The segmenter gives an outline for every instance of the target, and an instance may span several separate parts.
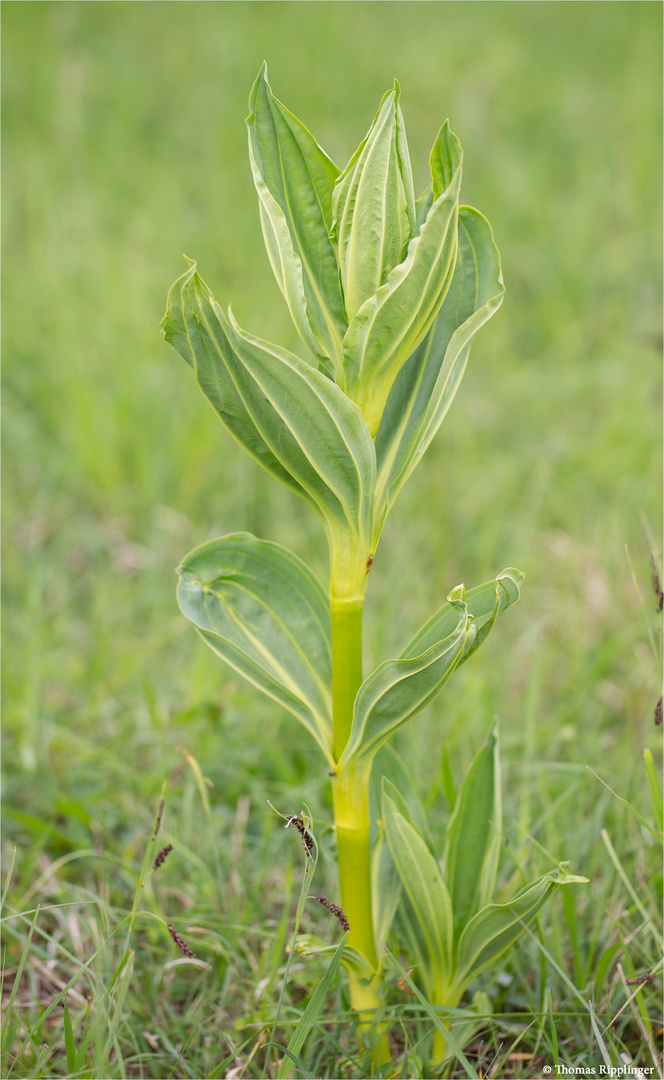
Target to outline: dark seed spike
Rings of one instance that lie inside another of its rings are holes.
[[[654,553],[652,551],[650,555],[651,560],[653,589],[657,598],[658,606],[658,611],[662,611],[664,604],[664,593],[661,587],[657,565]]]
[[[195,954],[190,948],[184,940],[177,932],[170,923],[167,926],[169,933],[174,942],[182,954],[183,955],[189,958],[195,958]]]
[[[157,855],[155,859],[153,869],[157,869],[162,866],[168,856],[173,849],[172,844],[168,844],[168,845],[160,850]]]
[[[661,725],[663,717],[663,700],[661,696],[656,705],[654,715],[654,719],[655,725]]]
[[[156,839],[160,828],[164,812],[165,806],[165,797],[162,797],[160,802],[159,809],[154,828],[152,838],[152,840]]]
[[[314,841],[307,829],[305,823],[301,817],[297,815],[293,815],[288,818],[285,828],[293,824],[301,835],[306,854],[313,858]]]
[[[350,927],[346,916],[342,908],[332,903],[324,896],[319,896],[313,898],[328,910],[334,915],[344,931],[349,931]]]

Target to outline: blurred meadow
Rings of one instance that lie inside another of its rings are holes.
[[[398,77],[417,189],[426,187],[429,147],[446,116],[465,147],[462,199],[488,215],[502,255],[507,299],[474,346],[466,376],[448,418],[387,523],[371,574],[365,630],[366,668],[395,654],[459,581],[477,584],[510,565],[526,571],[524,594],[485,647],[397,742],[439,832],[449,810],[441,786],[444,754],[454,774],[466,767],[495,716],[501,723],[506,837],[503,880],[523,865],[530,876],[564,859],[591,883],[545,906],[536,930],[477,983],[492,999],[494,1015],[466,1053],[485,1076],[539,1076],[544,1062],[601,1063],[588,1009],[591,999],[612,1058],[652,1067],[661,1045],[658,977],[630,985],[657,964],[662,880],[656,839],[637,816],[657,825],[656,800],[644,770],[644,748],[661,764],[661,728],[653,723],[660,682],[658,606],[651,585],[651,549],[661,572],[661,317],[662,7],[650,2],[169,2],[2,2],[4,173],[4,679],[3,998],[7,1009],[2,1076],[259,1077],[284,964],[289,908],[300,885],[302,850],[266,802],[289,814],[311,805],[321,840],[320,889],[335,890],[329,782],[313,743],[290,718],[217,660],[177,611],[174,567],[192,546],[229,531],[246,530],[291,547],[327,579],[323,531],[310,508],[260,471],[215,419],[187,368],[159,335],[168,288],[192,255],[217,298],[254,334],[302,351],[265,254],[246,146],[247,98],[263,59],[275,93],[311,130],[339,167],[345,164],[372,120],[381,95]],[[365,1076],[334,1023],[347,1005],[341,980],[303,1053],[310,1076]],[[175,850],[142,890],[127,965],[117,973],[128,928],[113,933],[133,905],[163,781],[168,787],[160,840]],[[291,973],[285,1018],[296,1021],[322,967],[298,960]],[[403,1026],[424,1024],[395,978],[390,1001]],[[305,928],[335,938],[324,911],[307,911]],[[181,931],[199,959],[180,958],[164,923]]]

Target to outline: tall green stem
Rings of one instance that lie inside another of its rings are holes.
[[[362,619],[364,595],[359,599],[333,596],[331,601],[332,681],[333,705],[333,752],[336,762],[340,759],[349,737],[352,725],[355,696],[362,682]]]
[[[340,882],[341,904],[350,924],[348,944],[362,954],[373,972],[377,972],[378,964],[373,924],[371,885],[369,786],[370,766],[358,770],[352,767],[340,770],[333,776],[333,793]],[[351,732],[355,697],[362,683],[362,624],[368,552],[357,556],[347,548],[340,551],[332,548],[331,597],[332,682],[333,698],[333,750],[335,761],[339,761]],[[376,1068],[390,1060],[389,1047],[383,1030],[372,1029],[372,1021],[380,1004],[377,975],[367,982],[350,972],[349,985],[352,1006],[361,1016],[361,1030],[370,1035],[373,1030],[375,1041],[372,1054]]]
[[[355,697],[362,683],[362,617],[366,587],[366,557],[344,542],[332,544],[330,597],[331,605],[332,683],[333,709],[333,752],[335,761],[339,762],[351,732]],[[355,770],[343,769],[334,776],[333,789],[342,905],[350,923],[349,943],[364,955],[374,970],[377,965],[371,910],[368,785],[368,775],[358,776]]]

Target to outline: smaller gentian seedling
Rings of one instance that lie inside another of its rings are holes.
[[[330,547],[330,578],[324,586],[298,557],[280,545],[239,532],[196,547],[180,565],[179,605],[213,651],[296,717],[319,745],[332,778],[342,911],[350,927],[345,955],[352,1005],[368,1023],[379,1004],[380,951],[400,897],[380,883],[390,859],[412,917],[430,939],[418,957],[420,977],[432,1002],[455,1005],[471,978],[498,954],[494,931],[504,917],[491,906],[500,830],[497,802],[486,801],[487,787],[471,815],[459,808],[450,822],[444,878],[394,787],[383,791],[380,851],[370,851],[369,781],[375,755],[393,734],[421,711],[485,641],[500,615],[518,600],[523,574],[510,568],[470,591],[459,585],[397,656],[365,677],[362,659],[362,615],[368,579],[386,516],[435,435],[457,391],[475,336],[501,304],[504,292],[499,256],[488,221],[479,211],[460,203],[463,158],[460,142],[445,121],[430,154],[431,184],[416,199],[398,85],[384,95],[369,131],[342,171],[333,163],[304,125],[273,96],[263,67],[252,90],[248,121],[250,159],[268,257],[309,359],[247,333],[219,304],[192,262],[171,289],[163,328],[165,337],[193,368],[199,386],[230,433],[266,470],[309,503],[321,519]],[[555,886],[575,880],[555,870],[527,901],[515,897],[523,926]],[[488,775],[496,762],[493,742],[473,766]],[[383,1036],[374,1055],[378,1063],[389,1055]],[[424,873],[427,888],[416,896],[410,889]],[[498,932],[506,942],[517,924]],[[457,853],[472,850],[466,864]]]

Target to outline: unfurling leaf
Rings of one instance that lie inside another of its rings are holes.
[[[421,711],[436,695],[458,666],[470,657],[488,636],[499,614],[518,600],[520,587],[524,576],[519,570],[507,569],[495,579],[466,592],[462,585],[451,593],[447,603],[427,622],[406,647],[398,659],[384,662],[364,682],[357,693],[351,734],[340,764],[344,766],[362,757],[370,760],[381,746],[401,725]]]
[[[561,885],[587,883],[587,878],[568,874],[565,869],[568,863],[561,863],[557,869],[546,874],[526,887],[508,903],[488,905],[471,919],[461,935],[457,955],[457,983],[462,989],[491,964],[511,946],[525,927],[532,921],[539,910],[552,893]]]
[[[329,598],[314,575],[293,553],[275,543],[259,540],[248,533],[236,533],[211,541],[193,550],[179,566],[178,598],[181,609],[211,648],[244,677],[295,715],[312,734],[331,763],[332,733],[331,702],[331,656]]]
[[[370,760],[387,739],[404,723],[423,709],[438,692],[453,672],[460,659],[466,644],[469,622],[466,604],[454,601],[449,605],[451,610],[450,621],[455,624],[446,635],[421,652],[412,652],[409,645],[399,658],[382,663],[362,684],[355,699],[354,718],[350,737],[340,763],[340,768],[361,757]]]

